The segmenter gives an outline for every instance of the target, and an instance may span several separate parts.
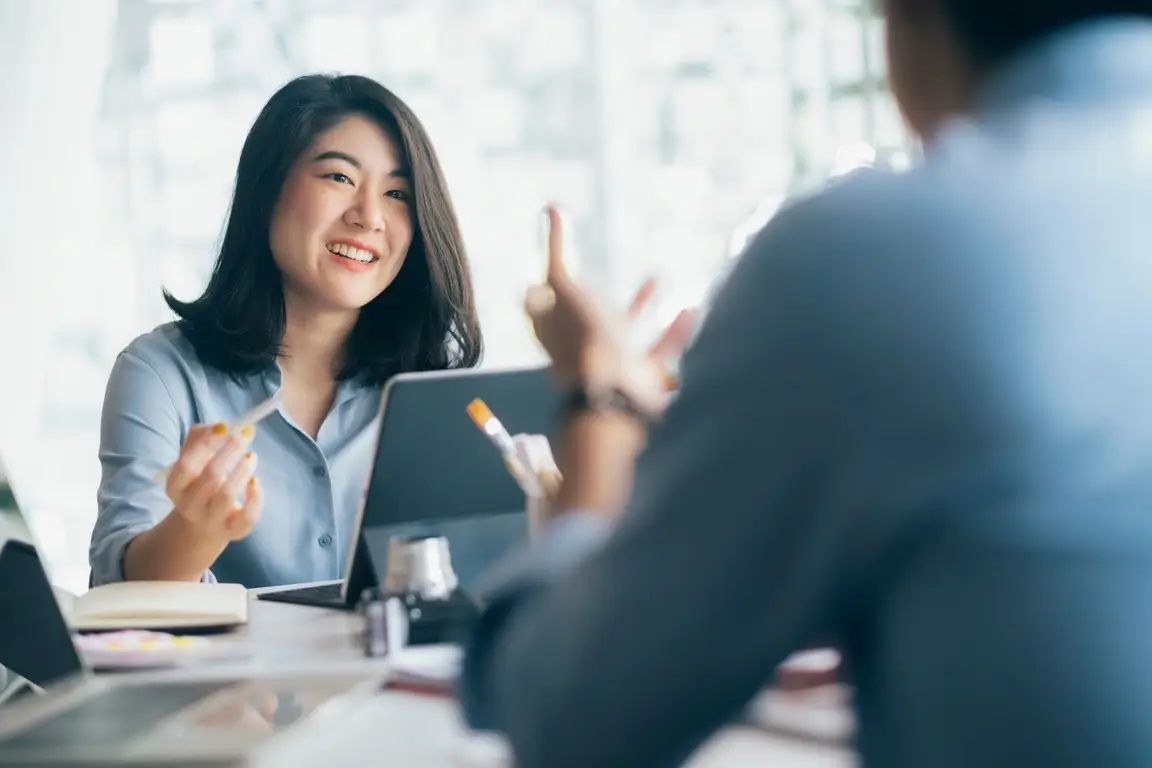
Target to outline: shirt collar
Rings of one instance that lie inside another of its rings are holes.
[[[1118,101],[1152,99],[1152,20],[1138,17],[1121,17],[1084,22],[1057,33],[1021,52],[992,75],[983,89],[978,111],[983,113],[1008,111],[1021,104],[1039,99],[1064,102],[1107,103]]]
[[[361,375],[338,381],[333,407],[334,407],[354,398],[357,394],[370,386]],[[278,393],[282,386],[282,370],[278,362],[272,364],[265,372],[263,379],[263,384],[268,397],[273,396]]]

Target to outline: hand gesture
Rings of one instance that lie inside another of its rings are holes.
[[[608,311],[571,278],[564,263],[562,221],[554,206],[549,208],[547,284],[529,289],[526,299],[526,309],[532,321],[536,336],[550,356],[555,374],[565,383],[619,389],[641,408],[651,412],[661,412],[667,401],[667,376],[661,360],[682,350],[691,335],[694,320],[690,312],[681,312],[647,353],[634,350],[628,342],[630,323],[644,309],[654,292],[655,281],[647,281],[640,289],[627,312],[622,315]]]
[[[260,516],[264,499],[263,489],[254,474],[257,462],[256,455],[249,450],[256,429],[250,426],[229,435],[225,424],[199,425],[192,428],[181,449],[179,458],[168,474],[166,491],[174,506],[172,514],[178,514],[207,540],[228,541],[242,539],[250,533]]]

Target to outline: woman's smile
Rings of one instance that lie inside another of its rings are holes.
[[[380,259],[379,253],[374,249],[358,241],[343,239],[328,242],[325,247],[339,265],[347,269],[358,272],[362,272],[372,268]]]

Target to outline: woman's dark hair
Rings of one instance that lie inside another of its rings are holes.
[[[1109,17],[1138,16],[1152,18],[1152,0],[944,0],[944,7],[958,34],[960,41],[982,66],[996,65],[1031,44],[1062,29],[1084,21]]]
[[[251,127],[240,155],[231,205],[218,257],[204,294],[187,304],[164,292],[168,306],[178,315],[180,328],[205,363],[235,376],[257,372],[271,366],[279,355],[286,322],[282,278],[271,252],[269,232],[274,208],[291,166],[319,135],[353,113],[369,117],[394,139],[411,175],[413,236],[404,264],[389,287],[363,308],[347,343],[341,379],[361,376],[378,384],[396,373],[475,366],[481,357],[482,342],[464,244],[447,186],[432,144],[416,116],[397,96],[371,79],[358,76],[307,75],[290,81],[273,95]]]

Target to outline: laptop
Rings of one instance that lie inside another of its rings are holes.
[[[344,578],[340,581],[259,593],[262,600],[347,609],[355,609],[365,589],[376,587],[387,570],[388,542],[394,537],[433,535],[447,537],[454,567],[463,590],[470,591],[499,559],[528,540],[528,525],[523,491],[508,473],[498,452],[465,411],[472,399],[482,398],[510,433],[536,433],[554,437],[562,396],[546,367],[480,370],[470,369],[400,374],[387,381],[381,398],[376,452],[351,539]]]
[[[326,701],[366,689],[364,677],[335,675],[262,678],[221,668],[172,673],[135,673],[131,675],[95,675],[76,648],[8,475],[0,460],[0,664],[51,695],[25,695],[0,705],[0,765],[89,766],[119,764],[130,759],[134,764],[220,766],[233,764],[282,730],[301,722]]]
[[[81,663],[49,579],[36,549],[32,530],[18,502],[12,479],[0,457],[0,666],[38,686],[44,687],[80,671]]]

